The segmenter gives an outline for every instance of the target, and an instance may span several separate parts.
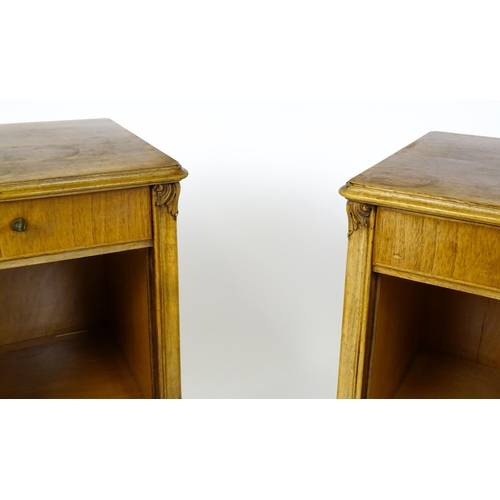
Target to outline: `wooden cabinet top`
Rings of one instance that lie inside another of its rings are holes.
[[[350,180],[340,191],[342,195],[353,201],[405,209],[425,213],[489,223],[500,225],[500,139],[496,138],[439,132],[430,132],[424,136],[376,165]]]
[[[37,197],[42,197],[81,192],[89,192],[155,184],[176,182],[187,176],[187,173],[176,161],[109,119],[90,119],[84,120],[12,124],[0,125],[0,201],[4,200]]]

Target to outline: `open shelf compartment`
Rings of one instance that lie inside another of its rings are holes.
[[[154,395],[151,356],[149,293],[149,248],[144,248],[109,254],[0,270],[0,398],[150,398]]]
[[[366,397],[374,398],[500,398],[500,300],[380,274],[377,274],[372,339]]]

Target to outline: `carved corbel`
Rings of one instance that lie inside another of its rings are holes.
[[[155,198],[155,204],[157,207],[166,209],[169,214],[176,220],[178,213],[178,203],[180,192],[180,183],[173,183],[169,184],[158,185],[154,186],[153,191]]]
[[[373,208],[373,206],[368,204],[351,201],[347,201],[348,227],[348,238],[360,227],[368,227],[370,215]]]

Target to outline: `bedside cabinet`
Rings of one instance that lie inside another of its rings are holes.
[[[499,398],[500,391],[500,139],[436,132],[431,132],[348,182],[340,191],[347,201],[349,227],[342,338],[337,397],[342,398]]]
[[[181,180],[188,174],[177,162],[110,120],[101,119],[57,122],[0,125],[0,398],[177,398],[181,397],[176,221]]]

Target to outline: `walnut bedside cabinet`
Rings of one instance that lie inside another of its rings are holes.
[[[338,398],[500,398],[500,139],[436,132],[431,132],[348,182],[340,191],[347,200],[349,235],[338,390]]]
[[[176,225],[179,182],[188,174],[177,162],[110,120],[100,119],[26,124],[0,125],[0,398],[180,398],[179,323]]]

